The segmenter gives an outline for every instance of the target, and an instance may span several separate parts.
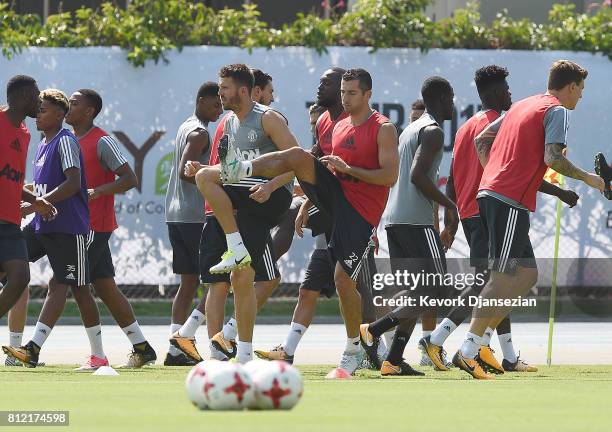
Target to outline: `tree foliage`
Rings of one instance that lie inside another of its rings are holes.
[[[489,25],[482,23],[477,3],[470,3],[466,9],[454,11],[454,17],[433,22],[422,11],[431,0],[358,0],[354,8],[343,15],[333,14],[328,20],[313,14],[298,14],[294,22],[279,29],[271,28],[261,19],[256,4],[247,4],[241,9],[225,9],[217,11],[189,0],[132,0],[126,10],[111,3],[105,3],[98,9],[82,8],[73,13],[61,13],[49,16],[43,26],[38,15],[15,13],[8,3],[0,1],[0,44],[3,56],[10,58],[28,46],[56,47],[119,46],[126,51],[128,61],[137,66],[144,66],[148,60],[168,62],[166,54],[170,51],[198,45],[237,46],[247,49],[256,47],[305,46],[322,53],[330,46],[368,46],[373,50],[391,47],[408,47],[426,50],[433,48],[559,50],[600,52],[612,59],[612,7],[603,7],[592,15],[576,13],[574,5],[554,5],[550,12],[548,24],[536,24],[526,19],[514,20],[504,11]]]

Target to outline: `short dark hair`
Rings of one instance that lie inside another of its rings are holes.
[[[588,77],[588,71],[576,63],[568,60],[557,60],[552,66],[549,73],[548,86],[548,90],[560,90],[569,84],[574,83],[579,84]]]
[[[248,88],[249,94],[252,90],[254,85],[254,78],[253,74],[251,70],[247,65],[243,64],[230,64],[222,67],[219,73],[219,78],[231,78],[240,86],[244,86]]]
[[[264,89],[272,79],[271,75],[268,74],[259,69],[251,69],[254,78],[254,82],[253,86],[255,87],[256,86],[262,88],[260,89]]]
[[[474,79],[479,95],[487,91],[493,86],[504,82],[509,73],[507,69],[503,67],[495,65],[490,65],[479,68],[475,73]]]
[[[87,101],[88,105],[94,108],[94,114],[93,118],[96,118],[101,111],[103,104],[102,99],[98,92],[92,89],[80,89],[76,91],[83,95]]]
[[[216,82],[208,81],[200,86],[197,93],[197,97],[196,101],[200,99],[200,98],[204,98],[214,96],[218,96],[219,92],[219,86]]]
[[[424,111],[426,108],[423,100],[421,99],[417,99],[412,103],[411,108],[413,110],[417,110]]]
[[[358,80],[360,89],[365,92],[372,89],[372,80],[371,76],[367,70],[360,68],[356,68],[354,69],[350,69],[345,72],[342,77],[342,81],[347,81]]]
[[[423,84],[421,90],[421,94],[426,107],[429,106],[435,105],[443,94],[446,94],[452,92],[452,86],[446,79],[439,76],[431,76],[426,79]]]
[[[11,97],[18,92],[24,88],[32,85],[36,85],[35,79],[29,76],[25,75],[16,75],[9,79],[7,84],[6,91],[7,99]]]

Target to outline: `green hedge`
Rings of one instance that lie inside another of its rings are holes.
[[[328,46],[368,46],[374,49],[392,47],[414,47],[425,51],[432,48],[559,50],[600,52],[612,59],[612,7],[603,7],[595,15],[577,14],[573,5],[555,5],[550,12],[548,24],[536,24],[526,19],[515,20],[501,12],[489,27],[481,22],[476,3],[455,12],[454,17],[433,22],[421,12],[431,0],[359,0],[353,10],[342,15],[324,19],[312,14],[298,14],[294,22],[279,29],[271,28],[260,19],[260,14],[255,5],[247,5],[241,10],[226,9],[218,11],[188,0],[133,0],[126,11],[108,2],[96,10],[83,8],[73,13],[63,13],[49,16],[45,25],[37,15],[20,15],[12,11],[8,3],[0,1],[0,40],[3,55],[9,58],[28,46],[55,47],[116,46],[126,49],[128,61],[137,66],[144,66],[147,60],[167,62],[166,52],[188,46],[206,45],[274,48],[278,46],[303,46],[313,48],[322,54]]]

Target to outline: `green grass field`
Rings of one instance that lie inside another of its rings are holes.
[[[296,408],[287,412],[262,411],[224,412],[200,412],[190,404],[184,391],[184,379],[189,369],[157,367],[133,371],[123,371],[119,377],[102,377],[72,373],[70,366],[53,366],[36,369],[0,367],[0,410],[70,410],[70,431],[81,431],[182,431],[264,431],[279,430],[317,432],[331,431],[342,432],[389,430],[414,431],[461,431],[490,429],[496,431],[586,431],[591,432],[611,430],[612,366],[576,367],[572,366],[540,367],[540,372],[532,374],[508,374],[488,382],[476,381],[456,370],[445,373],[437,373],[427,369],[425,378],[382,378],[371,371],[359,371],[355,380],[331,381],[323,378],[331,367],[319,366],[299,367],[305,378],[304,396]],[[19,427],[18,431],[37,430],[41,428]]]

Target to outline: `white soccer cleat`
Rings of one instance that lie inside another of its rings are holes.
[[[358,368],[359,368],[362,363],[365,356],[365,352],[361,346],[359,352],[354,354],[350,354],[345,352],[343,354],[340,362],[339,367],[348,373],[348,374],[353,375]]]
[[[222,260],[217,264],[213,266],[209,270],[211,274],[218,274],[229,273],[234,270],[248,266],[252,262],[250,255],[245,247],[240,247],[237,251],[227,250],[222,256]]]
[[[218,147],[218,152],[221,168],[220,178],[223,184],[230,184],[237,183],[242,179],[250,176],[249,170],[238,151],[230,144],[228,135],[224,135],[220,140]]]

